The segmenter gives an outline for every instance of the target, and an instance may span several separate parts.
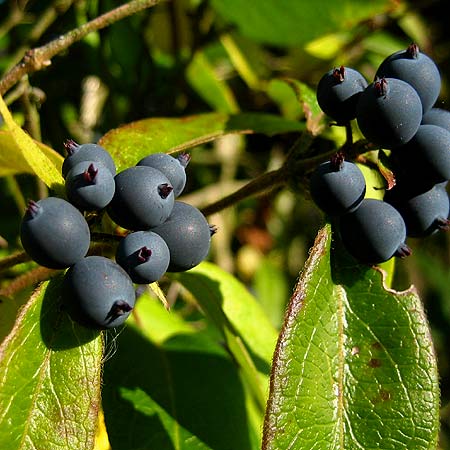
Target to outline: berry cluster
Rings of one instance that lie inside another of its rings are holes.
[[[379,66],[373,82],[369,84],[358,71],[342,66],[326,73],[321,79],[317,87],[317,101],[322,110],[339,125],[349,125],[354,118],[363,136],[377,148],[387,151],[393,183],[386,188],[383,200],[365,198],[366,186],[364,177],[355,162],[344,160],[344,155],[340,153],[317,167],[310,178],[310,195],[319,208],[329,215],[336,218],[343,244],[352,255],[361,262],[375,264],[386,261],[394,256],[407,257],[411,252],[405,241],[408,237],[423,238],[441,230],[448,230],[450,225],[448,218],[450,207],[447,185],[450,178],[450,111],[434,106],[440,93],[441,79],[437,65],[430,57],[421,52],[416,44],[411,44],[407,49],[388,56]]]
[[[65,144],[67,154],[62,167],[67,199],[51,196],[38,201],[30,201],[21,225],[21,241],[24,249],[34,261],[46,267],[56,269],[66,269],[63,286],[68,309],[73,318],[86,325],[98,328],[112,328],[123,324],[134,307],[136,297],[134,284],[148,284],[160,280],[166,272],[177,272],[189,270],[205,259],[209,253],[211,236],[215,231],[198,208],[176,199],[184,190],[186,182],[186,167],[191,159],[186,153],[176,157],[163,153],[150,154],[135,165],[116,174],[116,166],[109,153],[99,145],[91,143],[79,145],[70,139]],[[114,260],[104,256],[88,255],[91,242],[91,231],[85,216],[91,212],[106,212],[116,225],[126,230],[116,248]]]

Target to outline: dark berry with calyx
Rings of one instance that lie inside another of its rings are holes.
[[[429,124],[439,126],[445,129],[450,132],[450,111],[440,108],[435,107],[427,111],[423,116],[422,120],[422,124]]]
[[[376,77],[381,78],[394,78],[403,80],[412,86],[417,92],[420,98],[423,109],[423,114],[432,108],[439,96],[441,88],[441,77],[436,63],[428,56],[419,50],[419,47],[413,43],[407,49],[396,52],[387,57],[380,65],[376,73]]]
[[[388,192],[385,196],[385,200],[393,205],[401,214],[406,224],[407,236],[417,238],[422,238],[433,234],[440,230],[448,231],[450,223],[449,220],[450,203],[448,194],[445,188],[446,184],[440,183],[425,191],[417,193],[411,193],[405,189],[396,195],[395,188],[392,193]]]
[[[168,269],[170,258],[170,254],[168,246],[162,237],[155,233],[150,231],[138,231],[129,234],[122,239],[117,248],[115,257],[117,263],[126,270],[133,282],[140,284],[145,284],[152,283],[160,279]]]
[[[406,143],[415,135],[422,120],[422,106],[420,98],[414,88],[404,81],[394,78],[379,78],[369,85],[359,97],[357,108],[356,119],[361,132],[368,141],[382,148],[391,149]]]
[[[88,211],[101,210],[107,206],[113,198],[115,190],[115,183],[114,178],[110,171],[103,164],[91,161],[82,161],[74,166],[67,174],[65,184],[66,194],[70,202],[79,208]]]
[[[165,175],[160,171],[152,167],[144,166],[132,166],[115,175],[115,192],[112,200],[109,204],[107,210],[110,217],[114,221],[120,226],[127,229],[135,231],[148,229],[159,225],[166,221],[172,211],[174,200],[173,188]]]
[[[366,190],[366,186],[365,179],[360,169],[355,163],[336,157],[328,161],[321,163],[313,172],[310,179],[310,190],[311,196],[316,205],[325,213],[332,216],[337,216],[353,210],[358,207],[364,197]]]
[[[376,199],[364,199],[355,211],[339,216],[339,232],[344,246],[351,255],[357,260],[362,263],[371,264],[378,264],[386,261],[395,256],[403,257],[411,255],[411,249],[405,244],[406,236],[406,226],[403,218],[396,208],[384,201]]]
[[[84,217],[77,208],[67,201],[56,197],[48,197],[38,201],[30,201],[26,212],[22,220],[20,234],[23,248],[34,261],[43,266],[55,269],[63,269],[72,265],[87,255],[90,244],[90,232],[89,227]]]
[[[102,146],[93,143],[79,144],[72,140],[67,140],[64,144],[67,154],[63,162],[62,169],[62,174],[65,179],[68,172],[77,164],[83,161],[89,161],[103,164],[111,173],[113,177],[116,173],[116,167],[111,155]]]
[[[402,177],[408,177],[419,182],[423,180],[430,184],[435,184],[450,180],[450,132],[441,126],[425,124],[420,126],[412,139],[406,144],[395,149],[391,154],[392,162]]]
[[[317,87],[316,94],[318,103],[323,112],[334,120],[339,124],[344,124],[355,118],[356,114],[356,105],[359,96],[368,84],[363,75],[356,70],[348,67],[341,66],[326,73],[320,80]]]
[[[190,160],[190,156],[187,154],[182,154],[177,157],[164,153],[156,153],[148,155],[137,163],[138,166],[148,166],[160,170],[167,178],[173,188],[175,198],[179,196],[184,190],[186,182],[186,174],[185,169]]]
[[[199,209],[187,203],[179,201],[175,201],[173,210],[170,216],[165,222],[151,230],[161,236],[167,244],[170,254],[170,263],[167,272],[179,272],[188,270],[196,266],[206,258],[209,252],[212,233],[213,235],[216,229],[210,226],[205,217]]]
[[[108,258],[101,256],[88,256],[75,264],[66,272],[63,283],[64,298],[69,312],[73,319],[89,327],[101,329],[111,328],[123,325],[134,307],[136,298],[133,282],[127,273],[120,265]]]

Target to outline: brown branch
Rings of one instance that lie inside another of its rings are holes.
[[[22,290],[35,284],[46,280],[56,275],[62,271],[59,270],[51,269],[44,267],[39,266],[14,279],[12,282],[2,289],[0,289],[0,296],[6,297],[10,297],[14,295]]]
[[[21,61],[8,72],[5,75],[0,82],[0,95],[2,95],[18,82],[24,75],[43,69],[51,64],[51,59],[58,54],[69,47],[75,42],[79,41],[91,32],[107,27],[115,22],[127,17],[147,8],[154,6],[164,0],[133,0],[120,6],[65,34],[43,46],[28,50]]]
[[[22,251],[19,251],[6,257],[0,260],[0,271],[2,271],[12,267],[20,263],[22,263],[30,260],[31,259],[28,255],[28,254]]]
[[[233,193],[202,209],[202,213],[206,216],[216,213],[233,205],[244,199],[257,194],[261,194],[265,191],[272,190],[277,187],[286,183],[288,178],[287,176],[288,170],[286,166],[282,166],[280,169],[274,170],[261,175],[256,178]]]

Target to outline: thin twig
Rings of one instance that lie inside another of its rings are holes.
[[[46,280],[56,275],[62,271],[60,270],[50,269],[45,267],[39,266],[14,279],[13,281],[4,288],[0,290],[0,296],[6,297],[10,297],[14,295],[22,290],[35,284]]]
[[[284,165],[280,169],[274,170],[261,175],[233,193],[202,209],[202,213],[206,216],[216,213],[233,205],[244,199],[257,194],[261,194],[266,191],[271,190],[281,185],[285,184],[288,178],[287,175],[288,170]]]
[[[18,82],[24,75],[40,70],[50,65],[53,57],[65,50],[74,43],[80,40],[93,31],[99,30],[108,26],[117,21],[150,7],[154,6],[164,0],[133,0],[120,6],[65,34],[43,46],[28,50],[25,54],[22,60],[7,73],[5,75],[0,82],[0,95],[2,95]]]
[[[16,265],[30,260],[30,258],[26,252],[22,251],[19,251],[6,257],[0,260],[0,271],[2,271],[12,267]]]

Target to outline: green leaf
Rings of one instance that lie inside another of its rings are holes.
[[[282,323],[287,300],[289,298],[290,288],[287,281],[286,273],[272,260],[273,256],[269,255],[263,259],[255,274],[254,281],[254,287],[257,299],[270,319],[275,328],[279,329]]]
[[[0,347],[0,448],[7,450],[39,448],[50,450],[89,449],[93,447],[100,399],[101,364],[103,352],[103,346],[100,334],[77,325],[61,310],[61,276],[41,285],[21,311],[13,329]]]
[[[358,0],[342,0],[337,7],[336,3],[325,0],[284,0],[281,5],[279,0],[248,0],[244,2],[240,0],[212,0],[212,5],[224,19],[236,25],[242,34],[261,43],[282,46],[300,46],[323,35],[342,30],[350,29],[360,22],[381,13],[385,13],[393,8],[392,2],[388,0],[376,0],[369,2],[362,2]]]
[[[193,57],[186,71],[187,80],[190,84],[205,101],[215,110],[226,113],[236,113],[240,110],[233,93],[227,83],[219,78],[204,52],[198,51]]]
[[[213,340],[210,335],[186,322],[175,312],[166,310],[158,300],[145,296],[139,298],[129,324],[111,345],[117,350],[105,364],[103,402],[106,425],[112,448],[123,450],[145,450],[149,449],[166,450],[227,450],[231,448],[242,450],[256,450],[260,448],[260,425],[253,422],[247,411],[247,395],[236,365],[230,356],[218,341]]]
[[[221,332],[229,350],[241,366],[247,380],[253,389],[260,406],[264,409],[266,401],[266,394],[268,387],[268,374],[272,359],[277,333],[261,307],[245,286],[230,274],[212,263],[204,262],[190,271],[178,274],[177,278],[194,296],[204,312],[212,321]]]
[[[173,152],[186,150],[204,143],[212,141],[228,134],[243,134],[262,133],[270,136],[280,133],[303,131],[304,127],[302,123],[274,115],[261,113],[245,113],[233,115],[222,113],[205,113],[181,118],[153,118],[137,121],[109,131],[100,139],[99,144],[105,147],[112,155],[119,171],[136,164],[142,158],[152,153],[159,152]]]
[[[263,449],[311,448],[330,449],[369,449],[416,450],[435,449],[439,424],[439,390],[436,360],[428,326],[421,301],[413,288],[401,293],[383,288],[381,270],[356,264],[345,252],[337,241],[333,240],[334,251],[330,252],[332,241],[331,227],[327,226],[320,231],[288,307],[284,325],[278,341],[271,378],[271,388],[265,422]]]
[[[308,85],[297,80],[289,78],[281,78],[280,82],[286,83],[294,92],[298,102],[301,106],[306,119],[306,128],[314,135],[320,134],[324,127],[324,114],[318,104],[315,90],[311,89]]]
[[[61,172],[55,163],[40,148],[30,136],[16,124],[3,99],[0,94],[0,112],[16,145],[22,154],[23,158],[29,165],[33,171],[48,187],[53,189],[58,192],[63,192],[64,181]]]
[[[15,141],[12,135],[9,131],[0,131],[0,176],[13,175],[23,173],[28,173],[33,174],[35,173],[19,147]],[[49,147],[36,141],[36,144],[58,170],[61,171],[63,157],[58,153]]]

